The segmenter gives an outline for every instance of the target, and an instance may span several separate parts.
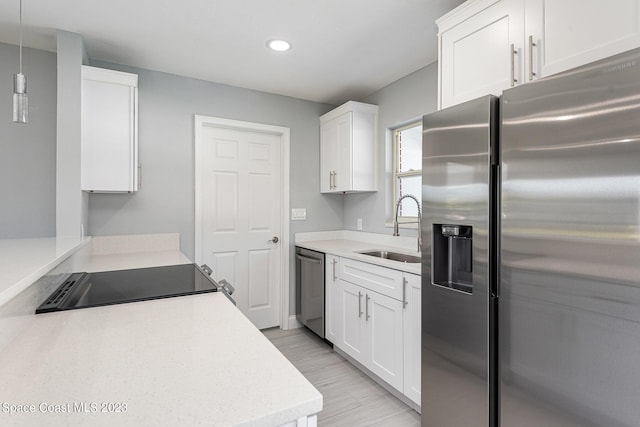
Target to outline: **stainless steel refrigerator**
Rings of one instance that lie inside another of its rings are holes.
[[[563,426],[640,427],[640,49],[505,91],[500,98],[488,96],[427,115],[423,118],[422,325],[422,426]]]

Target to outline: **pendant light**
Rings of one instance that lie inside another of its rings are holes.
[[[19,61],[20,71],[18,74],[14,74],[13,112],[13,121],[17,123],[27,123],[28,113],[27,83],[26,78],[22,72],[22,0],[20,0],[20,34],[19,49],[20,57]]]

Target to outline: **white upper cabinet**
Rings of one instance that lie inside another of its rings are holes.
[[[437,21],[439,36],[439,107],[443,108],[488,94],[500,95],[504,89],[576,67],[640,46],[640,0],[617,0],[613,2],[592,0],[469,0]]]
[[[92,192],[133,192],[138,190],[138,158],[137,91],[138,75],[92,67],[82,66],[81,148],[81,190]]]
[[[520,63],[523,28],[522,9],[520,2],[512,0],[483,0],[466,3],[438,21],[440,49],[439,71],[440,97],[440,106],[443,108],[488,94],[499,94],[506,88],[519,81],[522,67]]]
[[[376,169],[378,106],[350,101],[320,117],[321,126],[320,131],[320,180],[322,193],[335,193],[377,191],[377,178]]]
[[[595,0],[525,0],[525,42],[527,53],[527,59],[532,58],[524,76],[529,80],[547,76],[601,59],[640,46],[640,0],[617,0],[613,1]]]

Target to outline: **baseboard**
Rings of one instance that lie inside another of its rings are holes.
[[[418,405],[406,396],[363,365],[354,359],[339,348],[334,345],[334,351],[351,363],[393,395],[396,397],[408,406],[420,414],[421,414],[421,409],[419,405]]]
[[[299,328],[303,325],[297,320],[296,315],[290,315],[288,319],[288,321],[287,325],[283,325],[282,329],[286,330]]]

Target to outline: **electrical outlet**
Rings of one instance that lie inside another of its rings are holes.
[[[362,218],[358,218],[357,221],[357,230],[361,231],[363,228]]]
[[[307,218],[307,213],[306,208],[292,208],[291,211],[291,220],[306,220]]]

